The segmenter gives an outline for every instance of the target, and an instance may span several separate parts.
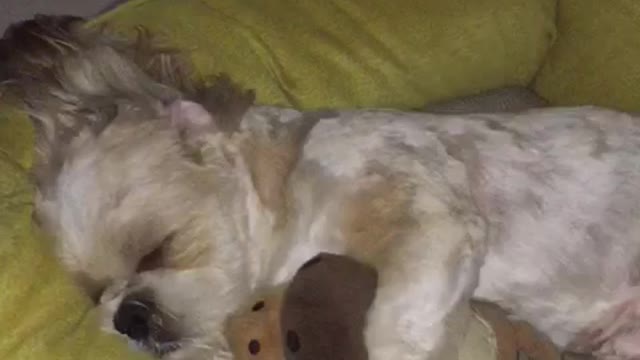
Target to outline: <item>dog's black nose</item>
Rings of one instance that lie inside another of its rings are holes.
[[[123,302],[116,313],[113,320],[115,329],[119,332],[134,340],[143,340],[147,338],[150,332],[149,321],[151,317],[151,312],[150,307],[140,302]]]

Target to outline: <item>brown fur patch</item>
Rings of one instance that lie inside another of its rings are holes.
[[[251,173],[252,181],[263,205],[272,210],[281,210],[284,205],[281,200],[284,198],[284,186],[294,164],[298,158],[297,148],[291,143],[286,141],[274,143],[262,137],[248,141],[243,151]]]
[[[239,130],[240,123],[244,115],[250,107],[254,104],[255,98],[255,92],[252,90],[245,90],[231,80],[229,76],[225,74],[220,74],[213,79],[211,86],[199,88],[195,93],[194,100],[200,104],[213,116],[217,128],[222,131],[229,133]]]
[[[370,183],[365,184],[351,196],[345,200],[340,228],[348,247],[348,253],[356,254],[360,260],[370,264],[379,265],[388,257],[389,252],[394,245],[412,229],[416,221],[410,212],[413,191],[406,181],[381,169],[375,167],[370,170],[370,176],[375,178]]]
[[[310,131],[324,115],[319,113],[303,114],[301,119],[285,124],[275,124],[270,134],[256,134],[244,143],[242,148],[243,156],[247,162],[255,188],[263,205],[275,212],[282,222],[287,211],[286,190],[288,179],[301,154],[301,149]]]

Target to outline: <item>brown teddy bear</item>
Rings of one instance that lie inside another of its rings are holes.
[[[228,319],[226,333],[235,360],[289,360],[332,359],[367,360],[367,354],[363,336],[363,332],[366,314],[374,298],[377,285],[377,273],[374,269],[349,257],[322,253],[308,261],[300,268],[288,286],[263,291],[251,305]]]
[[[235,360],[282,360],[284,356],[281,337],[280,324],[282,299],[284,295],[284,286],[260,291],[253,302],[228,318],[226,325],[226,336]]]
[[[347,257],[323,253],[311,259],[300,268],[285,292],[281,317],[281,332],[284,344],[285,359],[292,360],[332,359],[337,360],[364,360],[368,358],[363,335],[367,312],[374,299],[377,286],[377,272],[372,268]]]
[[[254,301],[229,319],[226,332],[235,360],[364,360],[368,358],[363,336],[366,314],[374,298],[377,285],[377,274],[374,269],[349,257],[322,253],[304,263],[289,284],[260,292]],[[552,343],[536,332],[528,324],[510,320],[507,313],[495,305],[473,301],[472,308],[476,315],[490,326],[495,337],[495,359],[477,359],[482,360],[562,360],[576,359],[573,354],[562,356]]]

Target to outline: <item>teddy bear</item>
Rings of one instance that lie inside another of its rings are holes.
[[[332,359],[367,360],[367,354],[363,334],[366,314],[375,296],[377,285],[377,272],[371,267],[349,257],[325,253],[320,253],[303,264],[288,284],[270,289],[260,291],[254,302],[230,317],[226,326],[226,335],[235,360],[283,360]]]
[[[325,253],[320,253],[303,264],[289,283],[276,287],[259,291],[254,300],[229,318],[226,327],[226,334],[235,360],[368,360],[363,333],[367,313],[374,299],[377,286],[377,273],[375,269],[350,257]],[[563,354],[547,339],[525,323],[510,319],[508,313],[496,305],[473,301],[471,307],[475,317],[490,328],[495,340],[495,358],[478,360],[563,360],[585,359],[575,354]]]
[[[280,360],[284,359],[280,326],[282,299],[284,295],[284,287],[280,286],[257,292],[255,299],[250,305],[243,307],[227,319],[225,329],[225,335],[235,360]]]

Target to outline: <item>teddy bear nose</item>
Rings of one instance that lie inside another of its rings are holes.
[[[150,332],[149,321],[151,317],[151,312],[149,307],[142,303],[138,302],[123,302],[120,306],[114,317],[114,326],[117,331],[127,336],[133,340],[142,340],[147,338]]]

